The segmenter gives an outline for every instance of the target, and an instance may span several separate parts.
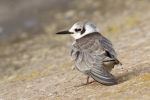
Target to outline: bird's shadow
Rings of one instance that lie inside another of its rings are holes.
[[[146,73],[146,72],[150,71],[150,66],[146,66],[144,67],[140,68],[142,67],[135,69],[132,70],[132,71],[121,74],[117,76],[116,77],[116,78],[118,82],[118,84],[124,83],[126,81],[130,80],[132,76],[134,76],[138,75],[142,73]],[[87,84],[82,83],[82,84],[75,86],[76,87],[88,86],[87,85]],[[97,82],[96,83],[98,82],[94,80],[90,82],[88,85],[93,84],[96,85],[93,83]],[[110,84],[110,86],[111,86],[111,85]]]
[[[116,76],[116,78],[118,82],[118,84],[120,84],[131,79],[132,76],[134,76],[138,75],[142,73],[146,73],[146,72],[150,71],[150,66],[145,66],[147,67],[142,67],[141,69],[141,67],[137,69],[133,69],[132,71],[124,73],[120,75]]]

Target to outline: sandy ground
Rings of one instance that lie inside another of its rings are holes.
[[[146,3],[137,3],[136,7],[128,11],[124,11],[123,13],[119,13],[114,16],[107,15],[104,21],[103,18],[98,18],[101,14],[97,11],[93,12],[92,16],[91,18],[91,14],[87,19],[95,23],[100,29],[102,34],[112,41],[115,49],[118,54],[119,60],[124,64],[121,66],[117,66],[113,69],[112,74],[116,77],[119,84],[112,86],[105,86],[97,82],[92,82],[91,84],[84,86],[78,86],[86,82],[86,76],[74,69],[73,63],[70,59],[69,54],[71,46],[73,39],[71,36],[58,36],[54,34],[59,29],[67,29],[78,20],[74,15],[76,14],[76,11],[70,10],[64,14],[60,12],[56,13],[57,19],[56,23],[47,25],[43,27],[44,34],[40,34],[28,39],[25,39],[21,41],[17,41],[1,43],[0,54],[0,100],[149,100],[150,98],[150,42],[149,44],[150,38],[150,24],[150,13],[146,7]],[[80,16],[82,16],[81,19],[83,19],[88,14],[82,12]],[[63,25],[61,17],[68,18]],[[97,3],[93,3],[95,8],[98,2]],[[134,12],[136,8],[139,12]],[[79,5],[80,9],[84,9]],[[91,78],[90,81],[94,81]],[[94,19],[97,18],[97,20]]]

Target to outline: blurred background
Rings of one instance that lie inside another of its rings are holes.
[[[134,43],[132,40],[136,41],[141,39],[143,36],[142,41],[150,36],[147,32],[148,27],[149,29],[150,15],[149,11],[150,7],[150,0],[83,0],[21,0],[0,0],[0,82],[10,82],[18,80],[23,80],[35,78],[42,75],[48,74],[53,69],[68,67],[72,66],[73,63],[71,61],[69,55],[71,45],[74,39],[70,36],[59,36],[54,34],[57,32],[63,30],[69,29],[72,25],[78,21],[83,20],[87,20],[92,22],[99,27],[101,33],[113,42],[118,53],[120,58],[124,58],[124,56],[130,53],[123,53],[123,50],[126,50],[126,46],[131,45]],[[135,44],[133,49],[127,49],[128,51],[137,49],[140,45]]]
[[[88,20],[92,22],[100,28],[101,33],[106,35],[107,37],[111,37],[122,33],[129,29],[134,28],[132,27],[138,26],[138,23],[147,16],[145,16],[145,12],[149,12],[150,5],[149,7],[150,0],[123,0],[125,1],[117,0],[94,0],[96,1],[89,0],[84,1],[78,0],[45,0],[0,0],[0,75],[0,79],[1,79],[10,75],[15,71],[24,68],[30,69],[34,66],[39,68],[39,66],[55,65],[58,61],[65,63],[62,60],[66,61],[68,52],[69,52],[71,43],[74,39],[70,36],[57,36],[54,34],[58,31],[69,29],[75,22],[82,20]],[[58,52],[58,47],[61,52]],[[63,57],[61,60],[61,55]]]
[[[77,0],[74,1],[66,0],[61,1],[61,0],[30,0],[12,0],[14,1],[6,0],[0,0],[0,41],[10,40],[17,41],[17,38],[21,40],[26,38],[30,38],[36,35],[41,34],[53,34],[51,33],[61,30],[59,29],[70,28],[73,23],[80,20],[89,20],[96,24],[96,25],[103,26],[106,21],[110,20],[112,25],[113,24],[123,23],[124,22],[119,19],[124,16],[133,17],[135,18],[135,22],[139,20],[138,18],[143,17],[139,14],[147,9],[148,11],[149,5],[149,1],[147,0],[142,1],[140,0],[123,1],[115,0],[106,0],[108,1],[102,0],[98,1],[86,0],[85,2]],[[113,20],[117,15],[118,19],[118,20]]]

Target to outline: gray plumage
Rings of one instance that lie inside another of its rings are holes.
[[[110,85],[117,84],[117,82],[114,76],[110,73],[109,72],[114,66],[115,65],[120,63],[117,58],[116,55],[116,53],[113,48],[111,42],[100,34],[101,33],[96,32],[94,33],[88,34],[81,38],[76,40],[76,41],[72,46],[71,54],[72,60],[74,60],[76,68],[80,71],[87,75],[91,76],[92,78],[101,83],[106,85]]]

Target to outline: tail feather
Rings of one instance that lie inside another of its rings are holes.
[[[114,76],[110,73],[102,66],[95,66],[93,67],[92,67],[88,74],[90,76],[97,81],[105,85],[114,85],[118,83]]]

